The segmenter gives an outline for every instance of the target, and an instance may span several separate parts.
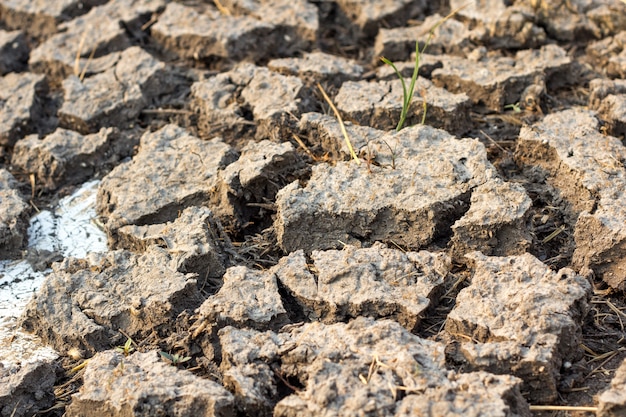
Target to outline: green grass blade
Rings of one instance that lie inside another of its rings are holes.
[[[407,101],[410,101],[407,92],[406,84],[404,78],[397,68],[393,62],[384,57],[380,57],[381,61],[390,66],[395,72],[399,79],[400,79],[403,91],[403,106],[400,119],[396,127],[396,131],[401,130],[404,123],[404,119],[406,118],[406,105]]]
[[[401,125],[400,129],[396,129],[399,131],[401,129],[405,122],[410,106],[412,100],[419,71],[420,53],[419,47],[419,43],[420,42],[416,41],[415,52],[416,53],[415,64],[412,75],[410,84],[408,94],[403,107],[403,112],[401,115]],[[425,49],[427,45],[423,48]]]
[[[419,48],[419,41],[416,41],[415,46],[415,65],[408,90],[403,76],[398,70],[394,63],[384,57],[380,58],[382,62],[392,67],[401,82],[403,90],[403,98],[401,115],[395,131],[400,131],[403,127],[411,104],[419,72],[420,57],[426,50],[434,36],[436,29],[462,9],[470,5],[471,1],[456,9],[439,21],[430,29],[428,37],[421,52]],[[427,105],[424,97],[424,110],[421,123],[424,124],[426,116]]]

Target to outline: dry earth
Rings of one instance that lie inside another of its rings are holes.
[[[623,416],[626,411],[626,147],[626,3],[619,0],[333,0],[187,0],[64,0],[60,1],[0,0],[0,258],[34,258],[45,266],[60,257],[26,252],[28,219],[86,182],[98,178],[97,220],[108,236],[108,254],[57,261],[20,318],[21,326],[61,353],[59,359],[9,362],[0,365],[0,416],[530,416]],[[403,104],[403,87],[395,72],[378,58],[386,56],[410,82],[416,41],[421,49],[419,76],[404,128],[395,132]],[[341,125],[323,94],[327,94],[344,120],[349,147]]]

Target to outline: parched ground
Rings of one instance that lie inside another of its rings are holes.
[[[30,259],[49,274],[20,317],[19,325],[59,353],[58,359],[0,359],[0,416],[99,416],[621,416],[626,411],[626,147],[626,3],[620,0],[463,1],[387,0],[224,0],[204,1],[118,0],[62,1],[0,0],[0,259]],[[94,178],[99,180],[95,221],[108,236],[108,252],[79,259],[28,251],[28,219]],[[414,69],[419,71],[412,97],[406,97]]]

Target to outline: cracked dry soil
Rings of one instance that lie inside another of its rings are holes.
[[[0,258],[33,258],[26,250],[28,219],[88,181],[98,179],[97,218],[108,238],[108,253],[56,262],[19,319],[20,326],[59,352],[59,359],[2,358],[0,369],[0,415],[5,416],[575,416],[623,416],[626,409],[626,147],[626,3],[619,0],[462,1],[388,0],[224,0],[216,1],[118,0],[62,1],[0,0]],[[402,82],[379,58],[389,57],[406,78],[412,75],[416,40],[423,49],[433,27],[433,38],[420,58],[419,77],[404,129],[395,132],[403,101]],[[342,116],[359,161],[352,159],[340,126],[319,88],[326,90]]]

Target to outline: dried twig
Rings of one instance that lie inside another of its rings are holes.
[[[350,153],[351,157],[355,160],[357,164],[360,164],[361,162],[355,152],[349,137],[342,118],[339,112],[323,88],[320,83],[317,83],[318,88],[329,105],[333,111],[340,125],[341,130]]]

